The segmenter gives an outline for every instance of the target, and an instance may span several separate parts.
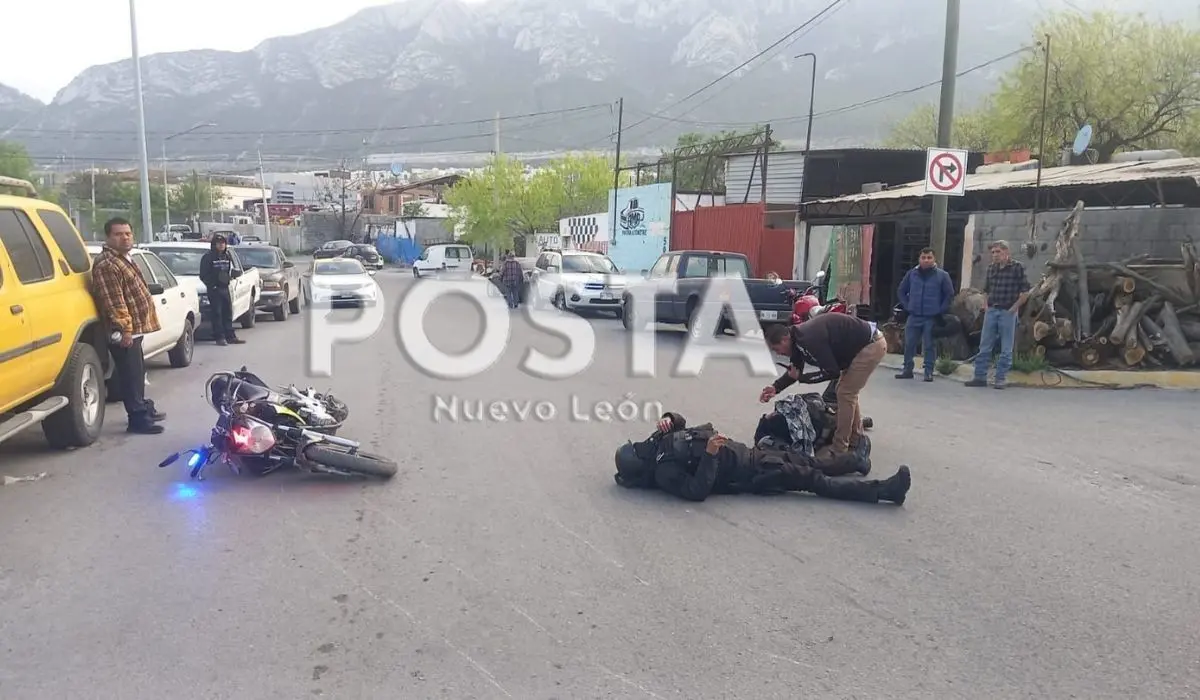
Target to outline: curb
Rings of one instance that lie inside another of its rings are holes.
[[[1032,373],[1010,372],[1008,376],[1008,386],[1045,389],[1124,389],[1153,388],[1173,390],[1200,391],[1200,372],[1183,371],[1060,370],[1054,369]],[[934,377],[965,383],[973,377],[973,366],[961,362],[952,375],[942,375],[935,372]],[[903,366],[903,355],[888,354],[879,366],[894,370],[901,370]],[[915,362],[915,373],[923,370],[923,359],[918,357]]]

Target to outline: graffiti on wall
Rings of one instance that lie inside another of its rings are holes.
[[[588,215],[564,218],[559,221],[559,232],[564,241],[568,241],[568,246],[580,250],[608,254],[611,234],[608,215],[604,213],[599,213]]]
[[[873,244],[874,224],[859,225],[833,226],[830,235],[831,278],[829,288],[833,295],[853,305],[870,303],[870,281],[871,253]]]

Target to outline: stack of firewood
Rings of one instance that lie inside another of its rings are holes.
[[[1181,245],[1181,259],[1165,260],[1141,256],[1118,262],[1087,262],[1075,246],[1084,205],[1080,201],[1065,221],[1055,241],[1055,255],[1039,282],[1033,288],[1018,325],[1016,351],[1045,357],[1052,366],[1094,368],[1154,368],[1194,366],[1200,354],[1200,265],[1194,245],[1189,241]]]

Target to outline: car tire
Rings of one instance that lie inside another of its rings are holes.
[[[562,311],[568,311],[566,303],[565,292],[561,288],[557,289],[551,302],[552,306]]]
[[[251,329],[256,325],[257,319],[257,311],[255,307],[256,299],[252,294],[250,301],[250,306],[248,310],[239,320],[243,329]]]
[[[68,406],[49,416],[42,423],[43,434],[50,445],[58,450],[90,446],[99,437],[103,424],[106,406],[104,370],[96,350],[90,345],[81,343],[74,346],[59,381],[52,393],[68,398]]]
[[[289,315],[289,306],[287,302],[281,302],[279,306],[273,310],[273,320],[277,322],[283,322],[287,320]],[[286,289],[284,298],[286,299]]]
[[[176,344],[168,353],[168,358],[170,363],[173,368],[183,368],[189,366],[193,359],[195,339],[195,330],[191,319],[185,319],[185,328]]]
[[[289,299],[288,304],[289,310],[291,314],[300,314],[302,310],[302,298],[300,293],[298,292],[294,299]]]

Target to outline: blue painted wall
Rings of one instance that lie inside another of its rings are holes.
[[[608,254],[610,258],[619,269],[630,274],[636,274],[651,267],[658,258],[669,248],[672,207],[670,182],[616,190],[610,190],[608,215],[610,223],[616,217],[616,238],[609,243]]]

